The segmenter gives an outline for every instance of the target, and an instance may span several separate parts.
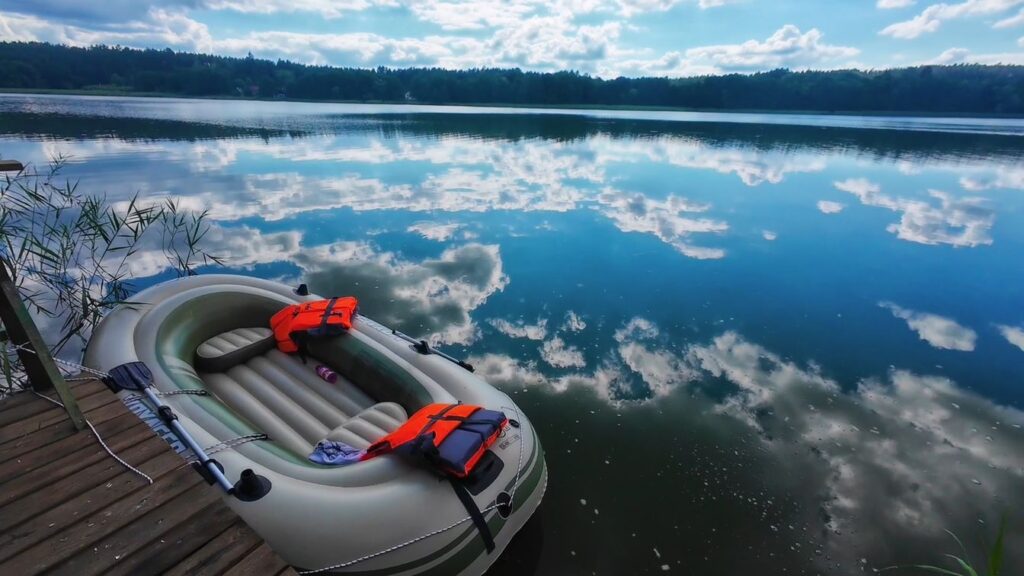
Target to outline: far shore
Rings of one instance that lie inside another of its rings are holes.
[[[940,118],[1003,119],[1024,119],[1024,114],[942,113],[906,111],[849,111],[734,109],[671,107],[625,105],[569,104],[479,103],[472,103],[365,100],[316,100],[285,98],[242,97],[223,95],[199,96],[157,92],[140,92],[105,88],[99,89],[48,89],[0,88],[0,94],[24,94],[97,96],[108,97],[165,98],[193,100],[210,100],[260,102],[282,102],[342,104],[397,105],[540,109],[547,110],[590,110],[717,113],[788,115],[858,116]]]

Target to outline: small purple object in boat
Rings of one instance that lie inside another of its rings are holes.
[[[332,383],[336,383],[338,379],[338,374],[328,367],[324,365],[319,365],[316,367],[316,371],[319,377],[327,382]]]

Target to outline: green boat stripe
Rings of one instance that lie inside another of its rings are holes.
[[[448,559],[422,573],[426,575],[444,575],[458,573],[471,563],[484,552],[483,541],[477,537],[476,527],[469,526],[448,544],[426,556],[403,564],[387,568],[345,573],[354,576],[386,576],[408,571],[433,561],[458,548],[462,547]],[[534,493],[543,475],[543,452],[535,429],[531,428],[535,449],[527,466],[527,474],[516,491],[517,500],[524,502]],[[491,511],[488,525],[494,534],[499,533],[506,523],[506,519],[501,517],[496,511]],[[515,481],[514,477],[504,488],[508,492]],[[493,500],[485,508],[494,504]]]

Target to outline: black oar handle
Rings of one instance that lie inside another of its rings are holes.
[[[426,340],[418,340],[395,329],[391,329],[392,334],[401,338],[412,344],[414,349],[419,353],[424,355],[431,354],[437,355],[451,362],[456,364],[470,372],[474,372],[474,367],[469,363],[455,358],[443,352],[431,347]]]

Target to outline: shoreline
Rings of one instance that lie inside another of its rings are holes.
[[[1014,119],[1024,119],[1024,114],[990,114],[959,112],[948,113],[901,111],[847,111],[731,109],[620,105],[562,104],[490,103],[440,103],[370,100],[314,100],[287,98],[283,99],[254,97],[246,98],[224,95],[197,96],[157,92],[140,92],[103,89],[46,89],[0,88],[0,94],[27,95],[54,95],[129,98],[161,98],[170,99],[257,102],[387,105],[486,108],[506,108],[577,111],[581,110],[612,111],[680,112],[718,114],[752,114],[785,116],[802,115],[831,116],[941,118],[958,118],[999,120]]]

